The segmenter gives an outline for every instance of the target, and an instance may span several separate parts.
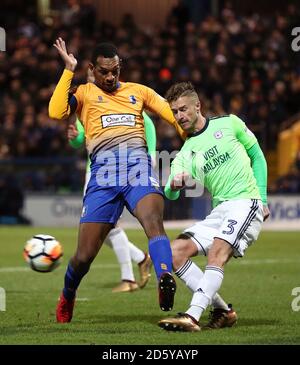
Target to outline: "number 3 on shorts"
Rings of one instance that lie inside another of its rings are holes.
[[[229,224],[226,226],[230,229],[228,231],[224,230],[222,232],[223,234],[227,234],[230,235],[234,232],[234,228],[233,226],[237,224],[237,221],[230,219],[228,219]]]

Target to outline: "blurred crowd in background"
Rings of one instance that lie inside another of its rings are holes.
[[[194,22],[188,8],[181,4],[173,8],[161,29],[148,27],[144,29],[137,26],[134,17],[128,13],[118,26],[96,20],[95,10],[91,1],[68,0],[50,20],[43,22],[29,6],[24,13],[9,12],[5,13],[7,37],[7,52],[0,52],[0,164],[8,176],[17,176],[23,191],[82,191],[86,156],[85,150],[75,151],[68,145],[66,136],[67,122],[51,120],[48,115],[48,103],[64,65],[53,45],[54,40],[59,36],[65,39],[69,51],[79,60],[73,84],[85,83],[88,64],[92,51],[99,41],[109,41],[115,43],[123,60],[121,80],[145,84],[163,95],[173,82],[190,80],[195,86],[201,100],[203,115],[210,116],[233,113],[242,118],[256,135],[265,152],[275,149],[278,134],[284,122],[299,111],[300,89],[300,61],[290,49],[290,31],[292,26],[300,23],[300,8],[288,4],[284,12],[267,15],[256,15],[238,16],[228,3],[216,18],[207,11],[200,22]],[[171,152],[179,149],[182,143],[171,126],[152,115],[157,131],[157,149]],[[300,192],[299,180],[300,162],[295,163],[292,192]],[[284,191],[290,177],[285,177],[272,188],[273,192]],[[17,166],[17,174],[12,166]]]
[[[268,189],[268,192],[272,194],[299,194],[300,192],[300,151],[298,151],[296,158],[288,173],[287,174],[282,176],[277,179],[271,184],[270,185]]]

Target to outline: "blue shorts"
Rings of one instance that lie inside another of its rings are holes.
[[[83,208],[80,223],[95,222],[102,222],[115,224],[118,220],[125,206],[132,214],[139,200],[145,196],[152,193],[163,194],[159,186],[158,179],[151,165],[151,159],[144,149],[129,149],[123,153],[119,151],[105,151],[100,153],[91,159],[91,177],[87,186],[86,193],[83,199]]]

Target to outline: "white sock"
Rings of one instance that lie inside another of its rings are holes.
[[[121,271],[121,280],[135,281],[130,254],[129,244],[128,238],[123,229],[118,227],[111,230],[108,235],[105,242],[108,246],[112,247],[116,255]]]
[[[203,273],[201,269],[193,262],[191,260],[187,260],[185,264],[180,267],[175,273],[177,277],[181,279],[191,291],[195,292],[198,288],[200,279],[203,277]]]
[[[212,303],[211,303],[214,309],[217,308],[223,309],[227,311],[229,310],[228,305],[218,293],[216,293],[214,297],[212,299]]]
[[[191,291],[196,292],[199,287],[199,283],[204,274],[202,270],[193,262],[191,260],[187,260],[187,262],[178,269],[175,273],[177,277],[181,279]],[[218,293],[216,293],[213,298],[212,300],[212,304],[214,308],[221,308],[227,310],[228,310],[228,306],[226,303]]]
[[[131,260],[138,264],[144,260],[145,258],[145,254],[142,250],[135,246],[132,242],[128,241],[128,242],[130,253]]]
[[[206,266],[206,269],[202,278],[201,279],[197,290],[194,294],[190,306],[190,308],[185,312],[195,318],[198,322],[203,312],[211,302],[212,298],[220,288],[223,280],[224,273],[222,269],[216,266]]]

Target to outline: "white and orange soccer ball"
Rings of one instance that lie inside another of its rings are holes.
[[[26,242],[24,249],[23,254],[25,260],[34,271],[43,272],[50,272],[59,266],[62,259],[63,254],[63,250],[61,244],[52,236],[43,234],[39,234],[34,236]]]

